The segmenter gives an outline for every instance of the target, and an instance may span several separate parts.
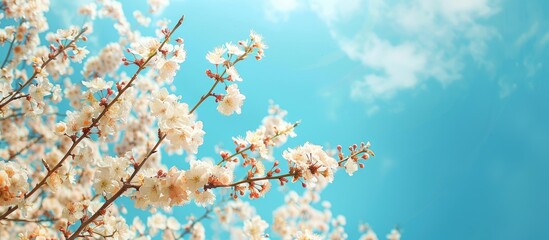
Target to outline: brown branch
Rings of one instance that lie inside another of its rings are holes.
[[[11,161],[12,160],[16,157],[21,154],[28,149],[38,142],[44,138],[44,137],[45,136],[41,135],[35,138],[34,139],[34,140],[29,143],[23,148],[16,152],[17,153],[10,154],[10,156],[7,160],[7,161]]]
[[[238,151],[231,155],[225,158],[224,158],[217,163],[217,165],[219,165],[226,161],[231,159],[236,156],[241,154],[252,148],[252,145],[251,145],[247,147]]]
[[[79,234],[91,223],[106,211],[107,208],[128,189],[132,188],[136,189],[140,187],[131,183],[132,181],[137,175],[140,170],[151,155],[157,152],[157,149],[165,138],[166,138],[167,134],[163,134],[159,132],[160,137],[158,141],[145,158],[134,170],[130,177],[125,181],[123,185],[111,198],[107,199],[105,203],[89,218],[81,224],[78,228],[67,240],[72,240],[80,236]],[[208,93],[202,96],[200,101],[189,111],[189,114],[192,114],[203,102],[208,96],[210,96],[213,90],[219,82],[217,79],[208,92]],[[241,60],[245,58],[246,56],[252,50],[247,50],[245,54],[244,54],[232,63],[234,64]],[[171,35],[179,26],[182,22],[184,18],[184,15],[179,21],[170,34]],[[157,53],[155,52],[143,65],[143,66],[147,64],[150,59]],[[166,41],[161,44],[159,48],[160,50]],[[132,78],[128,85],[135,79]],[[221,76],[222,76],[227,72],[225,70]],[[168,36],[166,39],[170,38]],[[136,73],[134,76],[138,75]]]
[[[55,218],[52,218],[50,219],[4,219],[0,221],[4,221],[12,222],[29,223],[36,223],[41,225],[43,225],[39,223],[48,222],[54,222],[60,219]]]
[[[12,51],[15,40],[16,42],[16,38],[17,37],[13,36],[13,40],[10,43],[8,51],[4,60],[0,68],[0,69],[5,67],[6,64]]]
[[[161,143],[167,135],[163,134],[159,139],[155,145],[144,158],[139,165],[135,167],[134,171],[130,177],[126,180],[124,184],[111,198],[107,199],[105,203],[89,218],[83,222],[81,224],[77,230],[67,239],[72,240],[79,236],[82,231],[91,223],[97,218],[101,215],[105,213],[107,208],[118,198],[128,189],[134,187],[130,183],[152,154],[156,153]]]
[[[286,173],[288,174],[284,174],[275,176],[269,176],[254,178],[245,179],[240,181],[229,184],[221,185],[207,185],[203,188],[208,189],[210,189],[224,187],[233,187],[237,186],[241,184],[255,182],[255,181],[268,180],[279,179],[289,177],[293,177],[297,174],[295,173]]]
[[[49,63],[53,60],[60,54],[64,52],[66,48],[70,46],[77,41],[80,37],[87,29],[87,27],[84,27],[75,37],[75,38],[65,45],[60,45],[60,47],[54,54],[49,56],[47,60],[37,69],[38,68],[35,68],[32,76],[23,84],[17,89],[13,92],[10,93],[0,100],[0,110],[6,106],[9,103],[14,100],[15,100],[14,97],[18,94],[27,86],[31,83],[33,79],[37,77],[37,76],[47,65]],[[8,98],[7,100],[5,99]]]
[[[29,197],[35,193],[40,187],[44,185],[49,177],[58,169],[59,169],[67,158],[72,155],[72,152],[80,142],[90,134],[90,130],[98,124],[100,120],[107,112],[110,108],[120,97],[126,90],[132,86],[132,84],[137,78],[139,74],[145,67],[148,63],[159,51],[154,51],[156,52],[150,54],[148,58],[141,64],[128,83],[124,87],[120,89],[118,93],[113,100],[106,105],[101,113],[95,118],[93,118],[92,122],[89,127],[83,129],[87,129],[87,131],[83,131],[83,133],[80,137],[73,141],[73,143],[61,160],[52,168],[48,171],[45,177],[29,192],[25,195],[25,199]],[[158,48],[158,50],[162,49],[173,33],[183,22],[184,16],[183,16],[164,40]],[[17,205],[9,208],[4,214],[0,215],[0,220],[5,218],[19,207]],[[81,33],[87,29],[85,28]],[[2,107],[0,104],[0,109]],[[72,42],[68,44],[72,44]]]
[[[16,32],[15,34],[14,32],[12,41],[10,43],[7,54],[6,55],[0,68],[1,69],[5,67],[6,63],[7,63],[13,49],[13,46],[16,40]],[[19,27],[26,21],[23,18],[19,24]],[[17,29],[19,30],[19,28]]]
[[[246,151],[251,149],[252,147],[252,145],[238,151],[235,153],[229,156],[224,158],[217,163],[217,165],[221,165],[224,162],[231,159],[236,156],[245,152]],[[287,129],[283,130],[285,131],[278,132],[273,136],[268,139],[272,140],[275,139],[280,136],[287,133],[288,132],[298,126],[300,122],[299,121],[292,124],[292,126]]]
[[[207,208],[205,213],[201,216],[193,221],[188,227],[185,227],[185,231],[175,239],[181,239],[187,234],[191,233],[193,227],[199,222],[209,217],[208,215],[212,212],[214,208],[212,207],[208,208]]]
[[[54,218],[52,219],[11,219],[7,218],[9,219],[3,219],[2,221],[20,222],[33,223],[49,222],[53,222],[59,220]]]
[[[0,121],[2,121],[6,120],[10,118],[15,118],[20,117],[25,115],[25,112],[19,112],[17,113],[16,113],[6,116],[2,118],[0,118]],[[67,114],[59,113],[55,112],[55,113],[42,114],[39,116],[48,116],[53,115],[65,117],[66,115]]]
[[[267,180],[280,179],[288,177],[291,177],[300,176],[295,172],[290,171],[290,173],[274,176],[269,176],[254,178],[250,178],[229,184],[221,185],[208,185],[204,186],[204,189],[210,189],[224,187],[233,187],[246,183],[250,183],[263,180]],[[349,159],[353,158],[362,153],[370,153],[369,149],[367,148],[363,148],[358,151],[339,161],[338,162],[338,167],[339,165],[341,168],[341,164]]]
[[[206,94],[202,95],[200,99],[190,111],[189,113],[193,113],[197,108],[200,105],[205,101],[208,97],[213,96],[212,92],[220,81],[224,78],[223,77],[226,73],[226,67],[225,69],[219,77],[215,79],[215,82]],[[253,49],[250,45],[250,47],[247,47],[245,52],[231,63],[230,62],[230,66],[233,66],[240,61],[247,57],[247,55],[253,51]]]
[[[367,148],[363,148],[358,151],[345,158],[340,160],[339,162],[338,160],[338,166],[342,166],[343,163],[349,159],[353,158],[362,153],[370,153]]]
[[[72,240],[79,236],[80,232],[82,232],[88,225],[105,212],[107,208],[129,188],[133,188],[136,186],[131,184],[131,182],[137,175],[137,174],[151,156],[159,150],[157,150],[164,139],[166,138],[167,134],[159,132],[159,139],[155,145],[140,163],[140,164],[136,166],[133,172],[130,177],[126,180],[124,184],[111,198],[107,199],[105,203],[89,218],[85,221],[81,223],[77,230],[67,239]],[[121,91],[121,92],[130,87],[132,83],[137,77],[138,74],[157,53],[159,51],[156,51],[152,54],[150,54],[149,58],[141,64],[138,70],[134,75],[127,85]],[[157,50],[163,49],[162,48],[172,35],[183,22],[185,16],[182,16],[174,27],[166,37]],[[116,100],[120,95],[117,95],[115,99]]]

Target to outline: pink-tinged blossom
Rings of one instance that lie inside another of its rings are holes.
[[[237,45],[230,43],[226,43],[225,46],[227,50],[228,54],[231,54],[236,56],[239,57],[245,53],[245,51],[238,45]]]
[[[228,50],[223,47],[216,47],[212,52],[208,52],[206,56],[206,58],[211,64],[220,65],[218,64],[223,64],[225,61],[224,57],[223,59],[223,54]]]
[[[149,4],[151,13],[158,13],[162,11],[163,9],[169,5],[169,0],[147,0],[148,5]]]
[[[243,81],[243,80],[240,76],[238,72],[234,66],[231,66],[227,68],[227,73],[230,77],[230,80],[235,81]]]
[[[73,54],[71,57],[71,59],[75,62],[81,63],[84,58],[86,57],[89,52],[86,48],[87,47],[81,47],[83,48],[77,48],[72,50]]]
[[[172,60],[160,60],[157,62],[158,74],[158,79],[161,81],[166,81],[167,83],[171,83],[180,67],[178,63]]]
[[[352,176],[354,172],[356,172],[358,170],[358,166],[359,167],[357,162],[351,159],[347,160],[344,165],[346,172],[350,175],[348,176]]]
[[[27,181],[28,177],[27,174],[27,170],[21,166],[13,162],[5,162],[1,161],[0,164],[0,206],[9,206],[20,202],[24,200],[24,196],[23,194],[29,191],[29,185]]]
[[[293,166],[303,178],[307,182],[315,183],[320,180],[326,180],[331,183],[334,173],[338,166],[338,162],[324,151],[321,146],[312,144],[306,142],[305,144],[294,149],[289,148],[288,150],[284,151],[283,156],[289,162],[290,166]]]
[[[387,239],[390,240],[400,240],[401,236],[400,232],[396,229],[394,229],[387,235]]]
[[[137,10],[133,12],[133,15],[137,22],[141,25],[145,27],[148,27],[151,21],[151,18],[145,16],[138,10]]]
[[[265,234],[265,230],[268,228],[269,224],[258,216],[257,215],[252,218],[245,221],[244,224],[243,228],[245,235],[249,238],[247,239],[255,240],[259,240],[266,239]]]
[[[131,52],[141,57],[142,58],[147,58],[153,54],[157,51],[161,44],[158,39],[154,38],[150,38],[144,37],[139,40],[139,42],[131,44],[130,49]]]
[[[227,94],[223,96],[223,98],[219,103],[217,109],[219,112],[225,115],[230,115],[234,113],[240,114],[241,112],[241,108],[246,97],[242,94],[240,92],[237,85],[233,84],[229,86],[226,88]]]
[[[90,20],[94,20],[97,14],[97,7],[95,3],[89,3],[84,5],[83,5],[79,8],[78,13],[85,16],[89,17]]]
[[[113,83],[112,81],[106,81],[102,78],[100,76],[89,81],[82,81],[82,84],[85,86],[93,93],[111,88],[111,87]]]

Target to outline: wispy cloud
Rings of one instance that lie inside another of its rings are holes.
[[[529,40],[533,38],[536,34],[538,30],[539,26],[539,24],[537,21],[533,23],[527,31],[520,35],[516,41],[515,40],[515,45],[519,46],[519,47],[521,46]]]
[[[540,40],[537,45],[540,47],[544,47],[548,42],[549,44],[549,32],[545,33],[543,37]]]
[[[288,20],[289,15],[300,8],[301,4],[299,0],[266,0],[264,8],[265,16],[270,20],[274,22],[282,22]]]
[[[517,84],[508,80],[504,79],[505,78],[500,78],[498,81],[499,88],[500,90],[499,94],[500,98],[505,98],[509,96],[516,90],[517,86]]]
[[[460,78],[465,65],[465,58],[470,57],[482,66],[490,66],[485,56],[489,40],[498,35],[497,31],[491,27],[483,25],[481,21],[494,15],[498,10],[493,0],[466,0],[454,1],[432,0],[415,0],[400,2],[390,2],[378,0],[363,1],[353,0],[344,4],[337,0],[321,1],[310,0],[308,5],[329,27],[331,35],[350,59],[360,62],[365,68],[363,77],[354,80],[350,91],[353,99],[367,102],[373,106],[375,102],[381,99],[391,99],[401,91],[410,90],[422,85],[429,80],[435,80],[445,85]]]

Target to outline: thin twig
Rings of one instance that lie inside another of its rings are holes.
[[[6,219],[1,220],[3,221],[20,222],[34,223],[49,222],[53,222],[59,220],[55,218],[51,219],[12,219],[8,218]]]
[[[208,97],[213,96],[212,92],[220,81],[221,81],[226,73],[226,67],[225,69],[219,77],[215,79],[215,82],[206,94],[202,95],[200,99],[190,111],[190,113],[193,113],[200,104],[205,101]],[[247,57],[247,55],[253,51],[253,47],[248,47],[245,52],[229,65],[233,66],[240,61]]]
[[[37,76],[46,66],[48,64],[53,60],[60,54],[64,52],[67,48],[77,41],[80,37],[87,29],[87,27],[85,27],[66,45],[60,45],[60,47],[54,54],[50,55],[46,61],[37,69],[38,68],[35,68],[32,76],[23,84],[17,89],[13,92],[10,93],[0,100],[0,110],[6,106],[9,103],[14,100],[14,97],[18,94],[27,86],[31,83],[33,79],[37,77]],[[8,98],[7,100],[5,99]]]
[[[252,149],[253,145],[252,145],[240,150],[229,156],[224,158],[217,163],[217,165],[221,165],[222,163],[235,157],[236,156],[241,154],[248,150]],[[299,125],[299,121],[297,122],[295,122],[292,126],[285,130],[280,132],[278,132],[273,136],[268,139],[272,140],[275,139],[284,134],[285,134]]]
[[[208,218],[210,213],[212,212],[214,208],[212,207],[208,208],[207,208],[205,213],[201,216],[193,221],[188,227],[186,227],[184,232],[176,238],[174,239],[181,239],[187,234],[191,233],[191,232],[193,228],[196,224],[204,219]]]
[[[82,222],[78,229],[67,239],[72,240],[79,236],[82,231],[92,222],[98,217],[106,212],[106,209],[118,198],[128,189],[132,186],[130,183],[137,174],[142,167],[152,154],[156,153],[161,143],[165,138],[167,134],[163,134],[155,145],[141,162],[134,170],[132,174],[126,181],[126,182],[111,198],[107,199],[105,203],[89,218],[86,221]]]
[[[160,145],[167,135],[164,133],[159,132],[159,139],[155,145],[140,163],[140,164],[136,166],[133,172],[130,177],[126,180],[124,184],[111,198],[107,199],[105,203],[89,218],[85,221],[81,223],[77,230],[67,239],[72,240],[79,236],[80,232],[81,232],[92,222],[103,213],[104,213],[109,206],[128,189],[135,187],[130,183],[153,153],[157,152]],[[149,58],[143,63],[126,86],[126,87],[121,90],[121,92],[131,86],[132,82],[136,79],[138,74],[157,53],[159,51],[156,51],[152,54],[150,54]],[[157,50],[163,49],[162,48],[172,35],[183,22],[185,16],[182,16],[174,27],[166,37]],[[119,94],[117,97],[121,95]]]
[[[11,41],[9,46],[8,51],[0,68],[0,69],[5,67],[6,64],[12,51],[15,40],[16,42],[16,38],[17,37],[13,36],[13,40]]]
[[[237,186],[241,184],[254,182],[256,181],[267,180],[280,179],[288,177],[292,177],[296,175],[296,173],[287,173],[285,174],[273,176],[269,176],[254,178],[250,178],[246,179],[236,182],[230,184],[220,185],[207,185],[203,188],[207,189],[210,189],[224,187],[233,187]]]
[[[80,137],[76,139],[63,157],[54,167],[49,170],[44,178],[29,192],[25,194],[25,198],[29,197],[36,192],[39,188],[45,184],[47,180],[56,170],[60,168],[66,159],[70,156],[72,152],[76,147],[84,138],[88,137],[92,128],[97,126],[102,117],[106,114],[112,105],[114,105],[124,92],[131,87],[133,83],[137,78],[141,71],[145,68],[148,63],[159,51],[155,51],[149,55],[149,56],[139,67],[130,80],[124,87],[120,89],[117,95],[107,104],[99,115],[95,118],[93,118],[92,122],[86,129]],[[157,50],[161,50],[173,33],[182,23],[184,16],[178,22],[171,32],[166,36],[165,40],[161,43]],[[6,217],[18,208],[17,205],[9,208],[4,214],[0,215],[0,220]],[[81,33],[87,29],[85,28]],[[72,44],[72,42],[68,44]],[[1,110],[1,104],[0,107]]]
[[[38,142],[44,138],[44,137],[45,136],[41,135],[35,138],[34,139],[34,140],[29,143],[23,148],[16,152],[17,153],[10,154],[10,156],[7,160],[7,161],[11,161],[12,160],[16,157],[21,154],[28,149]]]

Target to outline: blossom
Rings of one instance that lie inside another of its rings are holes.
[[[269,224],[258,216],[257,215],[250,219],[247,219],[244,223],[243,229],[245,234],[248,238],[248,239],[255,240],[259,240],[264,239],[264,233],[267,228],[268,228]]]
[[[243,81],[243,79],[242,79],[234,66],[231,66],[227,68],[227,73],[232,81]]]
[[[167,219],[166,226],[167,228],[172,230],[176,231],[180,229],[181,225],[176,218],[172,217],[170,217]]]
[[[37,101],[42,101],[44,97],[50,95],[53,85],[46,79],[42,81],[35,85],[30,85],[29,88],[29,93],[32,98]]]
[[[83,5],[79,8],[78,13],[82,15],[88,15],[91,20],[95,19],[97,13],[96,11],[96,7],[95,3],[90,3]]]
[[[191,166],[189,170],[185,172],[185,176],[187,184],[188,189],[192,192],[194,192],[199,189],[203,188],[208,182],[211,170],[213,168],[213,164],[209,162],[196,160],[193,160],[190,162]]]
[[[265,138],[267,137],[265,132],[265,128],[261,127],[254,131],[248,131],[247,130],[245,140],[254,147],[251,148],[258,151],[262,158],[269,159],[271,158],[268,147],[265,143]]]
[[[228,54],[232,54],[238,56],[238,57],[244,54],[245,53],[243,49],[242,49],[237,45],[235,45],[231,43],[226,43],[225,46],[227,48]]]
[[[153,13],[157,13],[162,11],[167,5],[168,7],[169,1],[167,0],[147,0],[147,4],[148,3],[150,7],[150,11]]]
[[[150,177],[144,179],[144,183],[141,186],[139,190],[140,193],[147,198],[150,202],[154,203],[163,200],[160,198],[166,198],[166,197],[163,193],[161,183],[158,179]]]
[[[62,98],[61,89],[60,84],[59,86],[58,84],[54,86],[52,90],[52,96],[51,98],[52,102],[57,104],[57,103],[61,102]]]
[[[201,240],[205,239],[205,229],[201,223],[199,222],[198,222],[192,227],[191,232],[190,240]]]
[[[66,133],[67,127],[66,123],[62,122],[60,122],[56,124],[55,127],[54,131],[56,135],[62,135]]]
[[[175,46],[174,45],[173,53],[173,57],[169,60],[172,60],[176,62],[177,63],[181,63],[185,61],[186,59],[186,51],[185,51],[183,43],[180,44]]]
[[[82,203],[80,202],[75,202],[69,201],[69,202],[65,207],[63,210],[63,217],[67,218],[68,222],[73,223],[80,219],[84,216],[84,207]]]
[[[298,231],[295,235],[294,239],[297,240],[321,240],[322,238],[322,237],[318,235],[311,232],[312,231],[306,230],[308,231]]]
[[[146,17],[138,10],[137,10],[133,12],[133,15],[134,17],[140,25],[147,27],[150,23],[152,18]]]
[[[28,178],[26,169],[18,165],[13,162],[0,162],[0,206],[8,206],[19,202],[24,200],[24,196],[23,194],[27,192],[29,186],[27,180]]]
[[[164,215],[160,213],[157,213],[147,218],[147,225],[149,228],[149,232],[153,237],[159,231],[157,230],[165,229],[167,226],[167,217]]]
[[[206,56],[206,59],[212,64],[218,65],[224,63],[225,61],[225,59],[221,56],[228,50],[223,47],[216,47],[212,52],[208,52]]]
[[[79,30],[75,27],[74,26],[67,29],[58,29],[56,34],[56,38],[59,40],[67,39],[70,40],[74,39],[79,32]]]
[[[321,179],[326,179],[330,183],[333,179],[334,170],[337,169],[338,165],[337,161],[331,157],[323,150],[321,146],[316,145],[306,142],[305,144],[294,149],[289,148],[289,149],[283,152],[283,157],[288,160],[289,164],[294,167],[300,177],[301,175],[306,182],[315,182]],[[295,177],[293,181],[297,180]]]
[[[352,159],[348,159],[345,163],[344,165],[346,172],[350,175],[348,176],[352,176],[354,172],[356,172],[358,169],[358,163]]]
[[[71,59],[75,62],[81,63],[84,58],[89,52],[86,48],[87,47],[80,47],[82,48],[77,48],[73,49],[73,54],[75,54],[71,56]]]
[[[93,93],[103,90],[108,89],[112,86],[113,82],[111,81],[108,82],[103,79],[104,78],[98,77],[88,81],[82,81],[82,84],[87,87]]]
[[[245,95],[241,94],[236,84],[231,85],[226,88],[227,93],[220,102],[217,108],[217,110],[221,113],[225,115],[230,115],[234,113],[235,112],[238,114],[242,113],[241,112],[241,108],[245,99]]]
[[[216,198],[214,193],[212,191],[208,190],[200,192],[199,192],[195,194],[195,196],[194,200],[197,205],[201,206],[205,207],[204,206],[213,204]]]
[[[105,194],[107,197],[110,196],[119,188],[120,184],[116,179],[113,179],[113,176],[110,171],[108,167],[103,167],[98,170],[94,179],[94,183],[93,186],[98,194]]]
[[[177,70],[180,68],[179,64],[172,60],[161,60],[157,62],[157,65],[159,76],[158,75],[159,80],[165,81],[169,83],[171,83],[176,74]]]
[[[400,240],[401,236],[400,232],[396,229],[394,229],[386,236],[388,240]]]
[[[140,56],[143,58],[147,58],[156,52],[160,46],[161,43],[157,40],[159,39],[146,37],[145,38],[141,38],[138,42],[134,43],[131,44],[130,49],[131,52]]]
[[[368,229],[360,238],[360,240],[378,240],[378,238],[374,231],[373,231],[370,229]]]

